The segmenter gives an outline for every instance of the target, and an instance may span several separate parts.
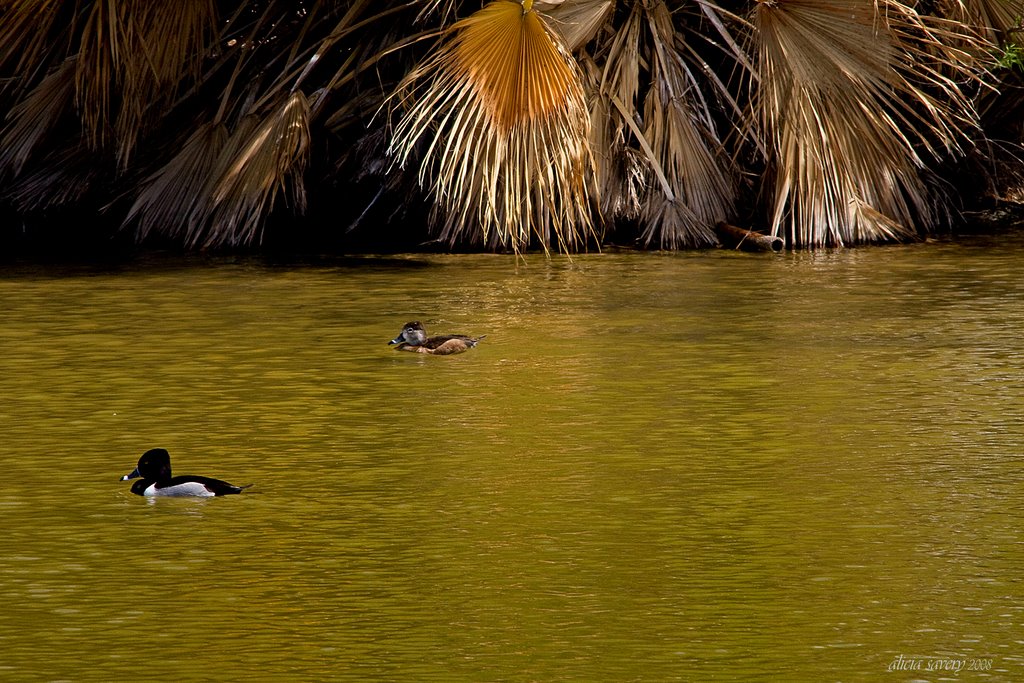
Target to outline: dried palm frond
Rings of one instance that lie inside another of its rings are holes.
[[[458,0],[424,0],[423,5],[415,20],[418,24],[423,22],[436,15],[440,20],[442,24],[448,23],[451,17],[455,16]]]
[[[591,119],[592,123],[591,146],[595,157],[598,185],[603,215],[609,218],[637,218],[641,209],[641,197],[647,188],[640,154],[630,154],[632,148],[627,145],[628,129],[633,128],[638,139],[643,140],[643,135],[635,123],[640,117],[637,107],[640,77],[640,31],[642,16],[637,2],[633,7],[627,19],[613,34],[609,45],[603,50],[606,55],[603,68],[598,76],[598,65],[589,59]]]
[[[137,221],[136,236],[140,242],[155,230],[173,238],[180,238],[185,243],[196,243],[203,227],[194,221],[198,204],[210,201],[205,189],[210,183],[221,151],[224,147],[228,136],[224,126],[211,121],[198,126],[172,158],[143,182],[133,204],[123,222],[122,227]]]
[[[88,14],[81,36],[75,77],[76,103],[83,126],[87,144],[94,150],[102,148],[112,133],[110,122],[115,118],[112,103],[112,90],[119,79],[118,73],[121,60],[131,54],[130,45],[134,41],[133,26],[130,20],[130,2],[120,3],[115,0],[96,0]]]
[[[69,58],[39,82],[7,115],[7,125],[0,136],[0,177],[6,175],[17,176],[33,152],[67,113],[73,100],[74,90],[74,58]]]
[[[478,229],[477,238],[491,245],[523,249],[535,233],[544,247],[574,248],[591,234],[588,137],[590,123],[578,67],[531,4],[499,0],[451,26],[433,56],[412,71],[398,89],[396,97],[409,106],[395,128],[389,152],[403,168],[417,153],[421,139],[426,141],[418,176],[421,185],[428,188],[445,220],[441,238],[453,242]]]
[[[8,83],[12,84],[20,80],[24,83],[34,81],[30,74],[40,69],[44,70],[52,62],[49,56],[59,45],[60,41],[54,40],[53,32],[62,6],[66,4],[63,0],[9,0],[0,7],[0,65],[11,73],[19,74],[20,79],[13,79]]]
[[[158,87],[173,90],[185,76],[195,79],[199,77],[207,39],[216,29],[217,12],[212,0],[177,0],[173,2],[144,3],[145,13],[139,17],[141,42],[138,47],[153,81]]]
[[[605,22],[614,5],[613,0],[548,0],[544,2],[538,1],[534,5],[548,20],[548,25],[559,32],[566,47],[571,51],[576,51],[592,39]]]
[[[310,101],[311,115],[316,118],[322,106],[328,102],[328,93],[356,78],[360,72],[371,68],[395,47],[392,43],[400,39],[394,36],[391,30],[367,31],[371,26],[391,23],[383,21],[406,7],[402,6],[389,8],[364,16],[365,9],[376,5],[372,0],[356,0],[347,5],[346,10],[307,60],[293,56],[288,65],[302,66],[295,77],[291,78],[287,70],[278,80],[278,84],[287,83],[291,91],[297,90],[320,62],[335,49],[339,42],[355,34],[359,34],[359,40],[348,44],[344,50],[347,54],[325,85],[316,92]],[[373,110],[380,106],[381,94],[375,90],[360,97],[348,100],[329,117],[325,127],[337,130],[346,124],[346,113],[366,107],[366,100],[373,100]],[[309,20],[303,28],[304,32],[312,28]]]
[[[599,190],[601,214],[608,219],[621,218],[632,220],[639,216],[641,208],[641,199],[646,187],[646,171],[648,167],[644,162],[643,156],[627,145],[624,132],[625,124],[610,96],[601,91],[601,72],[590,57],[583,59],[585,79],[585,88],[588,93],[588,104],[592,125],[589,143],[593,156],[596,180]]]
[[[76,101],[89,145],[94,149],[102,148],[111,137],[117,142],[117,157],[122,167],[126,165],[145,121],[164,113],[160,107],[170,101],[179,82],[186,76],[197,77],[207,35],[215,28],[215,10],[211,0],[182,0],[167,3],[144,0],[96,0],[88,14],[82,32],[76,76]]]
[[[1024,47],[1024,0],[945,0],[939,3],[943,16],[977,27],[993,43],[1000,46],[1013,43]]]
[[[141,130],[151,121],[164,114],[162,107],[171,102],[179,84],[187,77],[194,80],[198,77],[207,36],[214,31],[216,14],[211,0],[177,0],[173,2],[144,3],[134,16],[136,44],[130,46],[131,56],[122,60],[120,72],[119,109],[115,126],[117,141],[117,156],[123,168],[126,164]]]
[[[717,242],[712,229],[717,222],[728,219],[735,210],[736,172],[718,134],[711,103],[702,92],[707,83],[695,73],[694,62],[702,74],[708,67],[684,38],[679,17],[661,0],[632,3],[629,14],[596,52],[606,54],[598,94],[591,102],[594,132],[592,136],[604,209],[609,216],[630,218],[639,214],[644,225],[642,239],[648,245],[655,243],[664,248],[708,245]],[[644,178],[637,183],[633,166],[639,160],[644,170]],[[713,84],[731,102],[732,96],[720,80]]]
[[[985,54],[986,42],[955,23],[928,22],[910,8],[892,0],[879,0],[876,5],[859,0],[760,0],[754,19],[759,60],[759,83],[754,106],[772,147],[775,181],[771,229],[794,246],[838,245],[905,238],[915,234],[915,225],[927,229],[936,221],[935,198],[925,182],[927,159],[958,153],[977,125],[977,116],[957,81],[979,78],[984,66],[977,55]]]
[[[91,190],[102,173],[85,147],[73,144],[66,140],[63,144],[28,167],[14,183],[4,189],[3,196],[10,199],[19,212],[31,213],[75,204],[82,201]]]
[[[675,47],[680,39],[673,25],[671,15],[665,2],[654,2],[647,5],[647,21],[651,35],[651,84],[645,103],[645,136],[669,185],[669,192],[662,191],[658,185],[650,184],[644,208],[645,227],[643,238],[648,245],[656,240],[662,247],[703,246],[717,243],[712,227],[719,222],[730,219],[734,211],[736,182],[731,163],[717,135],[707,102],[700,100],[700,85]]]
[[[245,117],[224,144],[207,183],[189,218],[191,228],[188,243],[194,246],[247,245],[260,240],[263,219],[271,212],[278,192],[289,191],[292,205],[299,213],[305,209],[305,194],[302,176],[308,157],[310,136],[308,102],[302,91],[295,91],[280,106],[261,119],[252,115]]]

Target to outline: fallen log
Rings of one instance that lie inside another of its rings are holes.
[[[781,251],[784,246],[784,241],[781,237],[767,235],[728,224],[724,222],[718,222],[715,227],[716,235],[723,246],[746,251]]]

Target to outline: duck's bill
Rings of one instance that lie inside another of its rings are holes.
[[[121,481],[124,481],[139,477],[141,476],[137,468],[130,473],[125,475],[121,479]]]
[[[403,342],[403,337],[404,336],[400,335],[389,342],[388,341],[388,345],[393,345],[398,344]]]

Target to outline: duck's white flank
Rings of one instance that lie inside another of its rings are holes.
[[[158,489],[155,483],[146,488],[143,495],[150,496],[194,497],[212,497],[216,495],[213,492],[208,490],[205,485],[197,482],[188,482]]]

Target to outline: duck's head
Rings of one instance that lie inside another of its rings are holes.
[[[418,346],[424,343],[426,339],[426,334],[424,328],[421,323],[417,321],[413,321],[405,324],[399,335],[389,342],[389,345],[404,343],[413,346]]]
[[[171,468],[168,450],[160,448],[155,448],[147,451],[140,457],[136,469],[121,478],[122,481],[142,477],[147,480],[160,481],[171,479]]]

